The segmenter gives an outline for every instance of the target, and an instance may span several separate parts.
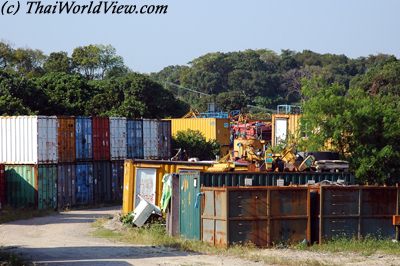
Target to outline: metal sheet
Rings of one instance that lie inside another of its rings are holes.
[[[123,160],[127,158],[127,119],[122,117],[110,117],[110,130],[111,156],[111,160]]]
[[[282,138],[287,139],[285,138],[289,136],[295,140],[299,138],[299,133],[300,121],[301,115],[297,114],[273,114],[272,117],[272,136],[271,140],[272,142],[272,146],[279,144],[275,141],[278,139],[278,140]],[[278,124],[278,128],[276,121],[279,120]],[[286,120],[286,128],[284,124],[284,123]],[[283,133],[286,132],[286,134]]]
[[[5,172],[7,192],[7,204],[13,207],[17,208],[24,207],[33,208],[37,208],[38,199],[37,196],[38,179],[37,178],[37,167],[32,165],[5,165]]]
[[[127,120],[127,158],[131,159],[142,158],[143,158],[143,121],[141,120]]]
[[[0,208],[6,204],[6,190],[5,173],[5,166],[1,164],[0,165]]]
[[[124,161],[112,161],[111,164],[111,170],[112,190],[112,199],[113,201],[118,203],[122,203],[123,193],[123,188],[124,168]]]
[[[76,129],[76,160],[81,161],[92,160],[93,158],[92,132],[92,122],[91,118],[87,117],[76,117],[76,125],[75,123]]]
[[[93,163],[93,178],[94,196],[94,200],[95,204],[99,204],[111,202],[112,198],[111,171],[111,166],[110,162],[106,161],[99,161]]]
[[[158,120],[143,119],[143,142],[144,158],[147,159],[159,159],[158,140]]]
[[[135,208],[139,204],[140,200],[138,197],[139,195],[150,202],[154,204],[156,204],[156,185],[157,169],[147,168],[140,168],[136,169],[135,192]]]
[[[57,209],[57,165],[39,165],[38,168],[38,209]]]
[[[71,117],[57,117],[58,125],[58,163],[70,163],[75,162],[76,157],[75,150],[75,118]]]
[[[88,205],[93,204],[93,164],[91,163],[77,163],[76,166],[76,176],[75,197],[76,205]]]
[[[179,218],[180,204],[180,193],[179,180],[179,176],[174,174],[172,178],[172,193],[169,207],[167,213],[167,219],[166,223],[167,231],[170,236],[179,236],[180,234],[179,221],[178,216]]]
[[[320,188],[319,211],[319,242],[321,243],[335,237],[359,237],[372,236],[384,238],[393,238],[395,235],[395,229],[391,224],[392,216],[398,212],[397,197],[399,188],[393,187],[357,187],[338,187],[324,186]]]
[[[57,144],[57,120],[55,116],[17,116],[13,117],[0,117],[0,163],[11,164],[36,164],[40,163],[45,164],[57,163],[58,159]]]
[[[277,180],[283,180],[285,186],[291,185],[302,185],[307,184],[308,181],[312,180],[316,183],[323,181],[323,180],[336,181],[340,179],[344,180],[346,184],[355,184],[355,179],[353,175],[349,173],[313,173],[291,172],[284,173],[270,172],[221,172],[204,172],[201,179],[202,185],[209,187],[238,186],[246,186],[245,180],[253,186],[277,186]]]
[[[159,156],[158,154],[159,159],[163,159],[167,160],[171,158],[171,122],[169,121],[159,121],[158,130],[158,148]]]
[[[57,178],[58,178],[57,184],[58,200],[58,210],[69,209],[75,205],[75,164],[58,164],[57,168],[58,174]]]
[[[104,117],[93,117],[92,119],[93,133],[93,157],[95,161],[110,160],[110,128],[109,119]]]
[[[180,212],[179,216],[180,226],[180,235],[185,238],[190,239],[200,240],[200,201],[196,208],[196,205],[197,196],[200,192],[200,171],[179,171],[180,187]]]

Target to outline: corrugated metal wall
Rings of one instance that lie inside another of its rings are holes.
[[[99,161],[93,163],[93,179],[94,203],[97,204],[111,202],[112,198],[112,190],[111,171],[111,167],[110,162],[106,161]]]
[[[58,117],[58,162],[65,163],[70,163],[75,162],[76,157],[75,150],[76,143],[75,142],[75,117]]]
[[[69,209],[75,205],[75,164],[59,164],[57,168],[58,172],[57,191],[58,189],[58,210]]]
[[[25,207],[36,208],[38,202],[37,193],[38,183],[37,166],[29,165],[6,165],[5,168],[6,183],[7,189],[7,204],[13,207],[18,208]]]
[[[143,154],[143,121],[141,120],[127,120],[127,158],[130,159],[142,159],[144,155]]]
[[[93,195],[93,164],[91,163],[77,163],[75,173],[76,171],[76,176],[75,197],[76,205],[88,205],[93,204],[94,200]]]
[[[92,119],[93,133],[93,159],[97,161],[104,160],[110,160],[110,127],[109,120],[108,118],[100,117],[93,117]]]
[[[111,160],[122,160],[126,159],[127,155],[127,143],[126,145],[127,137],[127,120],[126,118],[118,117],[111,117],[109,118],[110,122],[110,136]]]
[[[122,203],[123,191],[123,187],[124,167],[124,161],[112,161],[111,164],[111,169],[112,189],[112,200],[117,203]]]
[[[0,164],[0,207],[4,206],[6,203],[6,189],[5,172],[5,166],[2,164]]]
[[[87,117],[76,117],[76,125],[75,123],[76,129],[76,160],[82,161],[91,160],[93,159],[92,140],[92,122],[91,118]]]
[[[158,130],[158,146],[159,156],[158,154],[159,159],[164,159],[166,160],[171,158],[171,130],[171,122],[169,121],[159,121]]]
[[[57,165],[39,165],[38,168],[38,209],[57,209]]]
[[[159,155],[158,144],[158,120],[143,119],[143,142],[144,158],[147,159],[158,159]]]
[[[0,136],[2,136],[0,140],[0,163],[11,164],[27,164],[50,163],[57,163],[58,159],[57,144],[57,122],[56,117],[30,116],[16,116],[14,117],[0,117]]]

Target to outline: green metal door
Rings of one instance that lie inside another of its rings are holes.
[[[57,206],[57,165],[39,165],[38,168],[38,209],[55,209]]]
[[[200,171],[179,171],[180,189],[180,213],[179,217],[180,225],[180,233],[182,237],[189,239],[200,240],[200,201],[199,197],[200,189]],[[198,201],[196,205],[196,200]]]
[[[35,166],[29,165],[6,165],[5,168],[6,183],[7,189],[7,203],[11,206],[15,208],[26,207],[33,208],[37,207],[37,175],[36,171]]]

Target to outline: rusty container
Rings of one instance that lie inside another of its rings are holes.
[[[68,209],[75,205],[75,183],[76,179],[75,164],[58,164],[57,169],[57,180],[58,208],[59,210]]]
[[[398,203],[400,191],[400,188],[394,187],[370,186],[352,186],[348,187],[326,186],[322,186],[319,190],[319,208],[315,210],[316,214],[314,216],[318,217],[318,228],[319,244],[336,237],[362,238],[368,236],[372,236],[380,238],[395,238],[395,228],[392,224],[393,215],[399,213],[399,207]]]
[[[75,121],[74,117],[60,116],[56,118],[58,122],[57,124],[58,134],[58,163],[70,163],[75,162],[76,155],[75,154]]]
[[[212,187],[202,187],[201,229],[202,240],[216,246],[226,247],[233,244],[244,244],[250,242],[258,246],[271,246],[282,243],[298,243],[304,241],[309,242],[311,237],[310,230],[310,211],[309,206],[310,199],[307,187],[226,187],[222,188]]]
[[[166,227],[167,233],[171,236],[179,236],[180,234],[180,228],[179,219],[176,218],[179,217],[180,207],[180,192],[179,179],[179,175],[173,173],[172,178],[172,193],[169,206],[168,207],[166,213]]]
[[[92,129],[93,139],[93,159],[96,161],[103,161],[110,160],[110,126],[109,119],[104,117],[92,117],[92,123],[93,131]]]

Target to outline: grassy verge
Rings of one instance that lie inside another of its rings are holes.
[[[1,248],[0,249],[0,265],[15,266],[23,266],[32,265],[32,264],[22,259],[22,258],[15,254],[8,252],[5,250]]]
[[[392,240],[384,239],[379,239],[371,237],[368,237],[361,240],[352,239],[344,238],[338,238],[327,242],[321,245],[314,245],[310,246],[304,245],[298,245],[293,248],[300,250],[306,250],[318,252],[329,252],[334,253],[341,252],[354,253],[359,254],[365,256],[369,256],[375,254],[400,255],[400,242],[393,242]]]
[[[47,216],[53,214],[57,213],[53,210],[43,210],[23,209],[19,209],[5,208],[1,210],[0,211],[0,224],[17,220],[21,220],[28,219],[35,217]]]
[[[189,252],[194,252],[203,254],[232,256],[257,262],[263,262],[268,264],[281,265],[291,265],[295,266],[304,265],[312,265],[317,266],[326,264],[314,259],[294,259],[273,255],[263,254],[259,254],[259,249],[252,244],[240,245],[235,245],[228,248],[220,248],[212,246],[204,242],[198,241],[188,240],[176,237],[172,237],[166,234],[164,225],[154,224],[140,228],[124,227],[123,231],[114,231],[107,229],[102,226],[109,220],[105,219],[98,219],[93,225],[96,229],[93,234],[96,237],[105,238],[132,244],[143,245],[162,246]]]

